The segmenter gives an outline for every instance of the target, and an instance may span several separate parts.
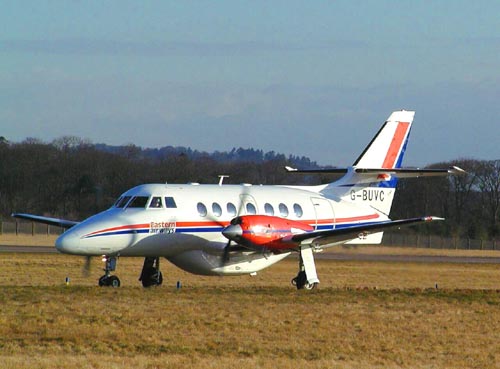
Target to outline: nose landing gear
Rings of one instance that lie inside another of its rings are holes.
[[[105,263],[105,269],[104,267],[105,274],[99,278],[98,284],[100,286],[119,287],[121,283],[119,278],[115,275],[111,275],[110,272],[115,271],[116,267],[117,258],[113,256],[103,256],[103,260]]]

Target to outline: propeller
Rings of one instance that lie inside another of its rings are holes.
[[[90,276],[91,268],[91,256],[87,256],[86,255],[85,260],[82,270],[82,274],[84,277],[88,277]]]
[[[231,243],[237,234],[239,228],[239,235],[241,235],[241,226],[237,225],[236,220],[243,212],[244,207],[245,203],[245,197],[250,195],[248,193],[250,185],[243,184],[243,189],[239,196],[240,198],[240,203],[235,216],[231,221],[229,226],[225,227],[221,233],[229,240],[224,248],[223,261],[224,266],[230,259],[229,255],[231,247]]]
[[[235,221],[243,212],[245,204],[245,199],[248,194],[249,189],[250,185],[242,184],[242,190],[239,195],[240,201],[235,213],[234,217],[231,221],[229,226],[223,223],[217,218],[211,215],[209,217],[212,221],[216,223],[223,228],[222,233],[228,240],[228,241],[223,250],[223,259],[222,257],[223,267],[230,259],[230,254],[232,243],[235,237],[228,237],[230,232],[231,226]]]

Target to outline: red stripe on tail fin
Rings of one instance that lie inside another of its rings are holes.
[[[395,132],[383,163],[381,168],[393,168],[396,162],[408,132],[411,123],[403,122],[399,122]]]

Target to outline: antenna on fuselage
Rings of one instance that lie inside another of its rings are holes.
[[[230,176],[228,175],[218,175],[219,179],[219,186],[222,186],[224,179],[224,178],[228,178]]]

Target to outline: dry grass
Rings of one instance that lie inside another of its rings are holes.
[[[200,277],[185,273],[165,262],[162,267],[167,281],[161,288],[143,289],[137,280],[143,262],[136,258],[123,258],[119,260],[117,273],[123,281],[120,290],[95,287],[100,272],[100,261],[96,260],[90,278],[82,278],[80,271],[82,259],[62,255],[0,254],[0,360],[2,368],[170,368],[189,367],[214,368],[496,368],[500,359],[500,292],[500,269],[494,265],[382,263],[318,261],[318,270],[322,283],[319,291],[295,291],[288,283],[297,270],[295,261],[287,260],[253,277]],[[180,291],[174,287],[178,279],[184,285]],[[66,286],[63,279],[71,276],[71,284]],[[437,281],[441,289],[432,289]]]

